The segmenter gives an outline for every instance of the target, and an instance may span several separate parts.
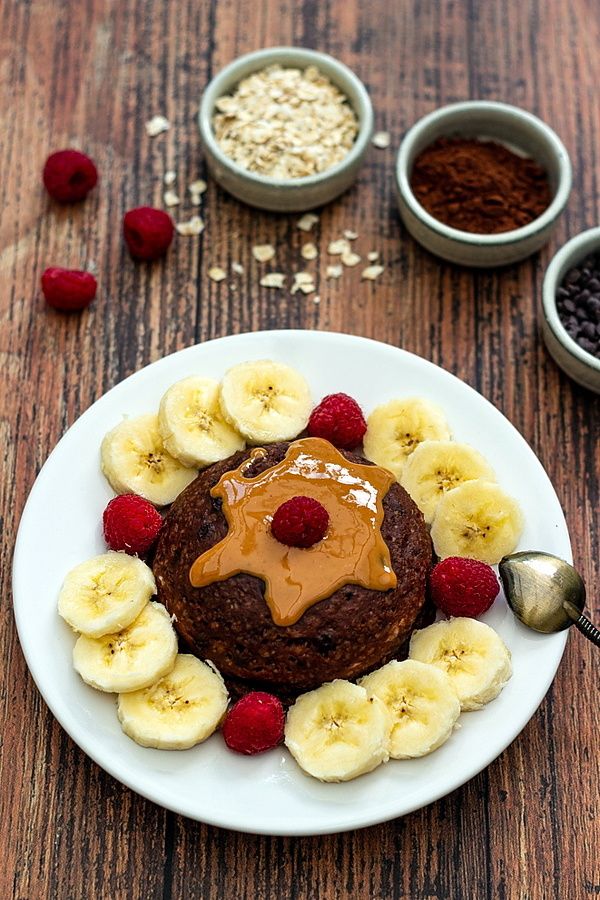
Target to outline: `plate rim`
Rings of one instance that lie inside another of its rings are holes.
[[[19,641],[30,675],[52,715],[80,749],[113,778],[146,799],[172,812],[209,825],[243,833],[279,836],[312,836],[345,832],[374,825],[407,815],[429,805],[450,794],[475,777],[504,752],[534,716],[552,684],[563,655],[568,637],[568,630],[552,637],[556,655],[544,681],[525,717],[521,715],[503,737],[504,746],[482,756],[468,774],[452,780],[450,786],[442,786],[424,802],[418,799],[397,811],[397,800],[380,806],[376,813],[360,815],[353,806],[338,809],[340,823],[327,825],[290,826],[282,816],[277,827],[250,823],[232,824],[228,817],[190,810],[170,801],[158,784],[152,791],[147,790],[101,755],[71,723],[68,707],[57,709],[49,699],[32,654],[28,653],[28,639],[17,601],[20,563],[29,515],[40,487],[44,471],[69,435],[83,427],[98,405],[110,402],[108,398],[123,385],[139,378],[152,367],[160,368],[175,357],[191,355],[207,344],[274,339],[291,333],[313,341],[329,340],[365,345],[403,355],[441,372],[494,410],[533,457],[544,474],[550,491],[562,513],[562,507],[553,485],[541,462],[524,437],[506,416],[485,397],[469,384],[434,362],[388,342],[343,332],[305,329],[268,329],[257,331],[247,331],[202,341],[160,357],[135,371],[111,387],[87,407],[67,429],[50,452],[35,479],[21,513],[14,547],[12,567],[12,605]],[[569,532],[563,512],[564,536],[569,549],[567,561],[573,562]]]

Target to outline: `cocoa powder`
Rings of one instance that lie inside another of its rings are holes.
[[[431,215],[448,226],[471,233],[492,234],[510,231],[522,227],[537,218],[551,203],[551,193],[547,175],[544,169],[532,159],[519,156],[498,143],[474,139],[441,137],[421,152],[414,162],[411,179],[411,187],[418,201]]]

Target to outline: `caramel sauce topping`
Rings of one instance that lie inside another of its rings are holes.
[[[190,570],[190,582],[196,588],[243,572],[259,577],[265,582],[265,597],[275,625],[286,626],[296,623],[310,606],[330,596],[344,584],[352,583],[383,592],[396,586],[397,580],[391,566],[389,550],[381,535],[383,516],[382,500],[395,478],[381,467],[350,462],[331,443],[319,438],[305,438],[291,443],[283,461],[248,479],[243,472],[265,451],[258,448],[235,470],[225,473],[211,491],[211,496],[221,499],[229,530],[225,538],[196,559]],[[282,503],[297,495],[308,496],[320,502],[329,513],[329,526],[324,538],[310,548],[295,548],[282,544],[272,535],[270,525],[273,514]]]

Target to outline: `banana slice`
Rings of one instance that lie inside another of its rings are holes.
[[[408,458],[401,477],[401,484],[408,492],[423,514],[426,522],[431,523],[441,497],[447,492],[465,482],[480,479],[490,482],[496,482],[496,477],[494,471],[481,454],[469,445],[450,441],[423,441]]]
[[[101,691],[117,693],[135,691],[149,686],[164,676],[173,668],[177,652],[177,639],[168,613],[164,606],[156,602],[149,602],[132,624],[119,632],[105,635],[100,638],[91,638],[83,634],[78,638],[73,651],[73,665],[85,682]]]
[[[225,419],[252,444],[258,444],[293,439],[306,427],[312,408],[312,401],[308,386],[302,375],[286,365],[268,360],[245,362],[234,367],[226,373],[221,384],[220,404]]]
[[[409,658],[441,668],[449,677],[463,710],[479,709],[499,695],[512,674],[511,654],[499,635],[487,625],[475,619],[467,617],[459,617],[446,620],[442,620],[424,629],[416,631],[412,635],[409,648]]]
[[[368,418],[363,444],[365,456],[371,461],[391,471],[399,481],[406,461],[420,443],[426,440],[448,440],[451,435],[444,413],[436,404],[421,398],[405,398],[391,401],[376,408]]]
[[[517,545],[523,529],[523,517],[517,502],[494,483],[478,480],[465,483],[443,495],[437,506],[431,529],[431,536],[437,555],[441,558],[452,556],[470,557],[492,565],[498,563],[504,556],[513,552]]]
[[[336,680],[299,697],[288,712],[285,729],[285,743],[300,767],[309,774],[325,782],[347,781],[370,771],[389,758],[389,741],[391,718],[383,702],[374,696],[370,697],[364,687],[342,680]]]
[[[110,551],[86,561],[77,566],[67,574],[60,592],[58,602],[58,612],[74,630],[93,638],[98,638],[126,627],[133,622],[156,591],[155,579],[150,568],[138,558],[122,553]]]
[[[461,710],[460,703],[448,675],[434,666],[410,659],[401,662],[393,661],[358,681],[370,695],[374,695],[384,702],[392,717],[393,721],[390,744],[390,757],[397,759],[416,758],[427,754],[438,748],[450,737]]]
[[[101,463],[102,471],[116,493],[136,493],[158,506],[169,505],[185,487],[196,477],[197,473],[176,460],[164,447],[158,424],[158,415],[148,414],[131,419],[125,419],[105,436],[101,448]]]
[[[244,448],[244,440],[223,418],[219,403],[219,384],[216,380],[200,376],[191,376],[172,385],[161,399],[158,416],[159,428],[164,445],[168,452],[187,467],[204,467],[223,459]]]
[[[215,731],[225,714],[228,702],[228,693],[221,675],[209,665],[189,654],[178,654],[172,670],[158,681],[145,689],[119,694],[117,706],[118,716],[124,732],[141,746],[169,750],[187,749],[205,740]]]

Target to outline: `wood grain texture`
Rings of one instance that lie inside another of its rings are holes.
[[[65,735],[41,701],[22,658],[12,616],[9,573],[15,533],[26,496],[46,456],[66,428],[106,389],[138,368],[174,350],[223,334],[273,327],[339,330],[383,339],[439,363],[479,390],[510,418],[536,451],[557,489],[571,532],[575,559],[591,588],[590,611],[598,622],[600,400],[569,381],[553,364],[540,341],[537,310],[543,271],[552,253],[569,235],[598,223],[600,12],[594,0],[508,0],[502,4],[455,0],[175,0],[63,0],[6,0],[0,7],[0,434],[3,451],[0,508],[2,519],[0,812],[3,836],[0,896],[20,898],[315,898],[577,900],[600,895],[598,654],[574,634],[553,687],[525,731],[490,767],[452,795],[405,818],[355,833],[310,839],[263,838],[226,832],[174,816],[133,794],[99,769]],[[246,209],[210,184],[201,210],[208,226],[202,238],[178,239],[165,263],[133,265],[120,241],[120,217],[129,206],[160,202],[162,173],[173,167],[181,187],[205,173],[194,120],[202,88],[214,72],[241,52],[286,42],[328,51],[350,65],[371,89],[378,128],[391,130],[394,147],[416,118],[445,102],[471,97],[509,101],[539,114],[559,132],[573,157],[576,184],[567,211],[550,245],[531,261],[497,272],[472,272],[437,261],[412,242],[399,224],[392,187],[393,151],[372,150],[355,188],[324,210],[314,235],[323,253],[318,263],[320,306],[307,297],[260,288],[250,249],[253,242],[273,241],[283,271],[298,267],[303,237],[290,218]],[[96,158],[103,181],[85,204],[59,209],[41,190],[40,170],[50,150],[77,145]],[[49,264],[80,266],[95,261],[101,290],[95,304],[81,316],[62,316],[44,308],[38,289],[40,272]],[[360,284],[356,269],[337,282],[325,281],[326,243],[347,227],[359,230],[358,251],[380,250],[386,272],[376,284]],[[247,274],[216,285],[206,277],[210,265],[227,265],[241,261]],[[155,113],[167,114],[174,128],[154,140],[147,139],[143,123]]]

